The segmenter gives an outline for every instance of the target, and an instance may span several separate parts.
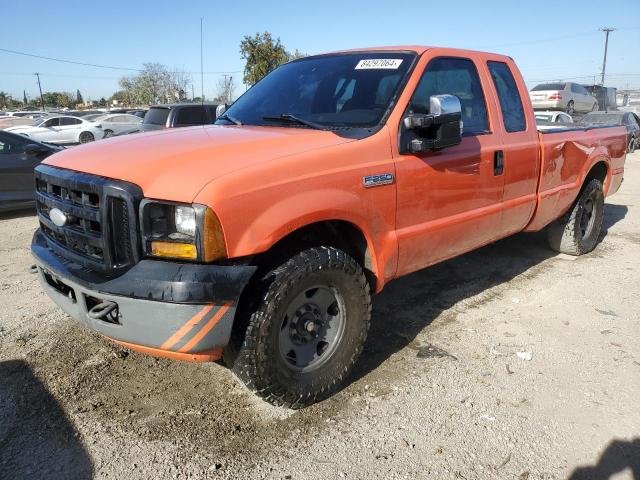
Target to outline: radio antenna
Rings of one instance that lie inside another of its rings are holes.
[[[201,112],[202,124],[204,125],[205,121],[204,106],[204,82],[203,77],[204,79],[203,72],[203,19],[201,16],[200,21],[200,51],[201,83],[201,105],[202,107]]]

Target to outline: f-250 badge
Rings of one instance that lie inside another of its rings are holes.
[[[394,177],[392,173],[384,173],[382,174],[370,175],[363,177],[363,186],[366,188],[378,186],[385,185],[393,183]]]

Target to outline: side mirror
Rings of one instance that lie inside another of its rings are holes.
[[[227,108],[227,105],[225,104],[221,104],[216,107],[216,118],[217,118],[223,115]]]
[[[45,152],[46,151],[42,146],[35,144],[29,144],[24,147],[24,153],[28,156],[33,156],[38,155]]]
[[[409,114],[403,121],[405,129],[415,131],[415,137],[408,143],[408,150],[412,153],[418,153],[430,150],[436,150],[460,144],[462,135],[463,127],[461,119],[461,105],[457,96],[446,94],[442,95],[434,95],[430,97],[430,102],[429,114]]]

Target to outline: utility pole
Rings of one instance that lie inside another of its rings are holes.
[[[37,78],[40,94],[42,111],[44,112],[45,111],[45,107],[43,97],[40,80],[39,75],[39,73],[36,73],[34,74]]]
[[[604,56],[602,70],[601,81],[601,85],[604,85],[605,79],[606,61],[607,57],[608,43],[609,33],[615,30],[615,28],[607,27],[603,27],[598,30],[605,32],[605,43]]]

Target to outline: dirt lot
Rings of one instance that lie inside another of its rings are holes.
[[[81,328],[42,294],[35,276],[30,273],[29,241],[37,222],[31,211],[0,218],[0,478],[273,478],[277,479],[394,478],[531,479],[584,478],[640,478],[640,269],[640,155],[627,157],[627,177],[620,192],[607,201],[602,242],[592,254],[577,259],[550,252],[541,235],[520,235],[394,282],[375,300],[372,330],[365,353],[349,385],[332,399],[302,411],[292,412],[268,406],[252,397],[220,366],[171,362],[130,353]]]

